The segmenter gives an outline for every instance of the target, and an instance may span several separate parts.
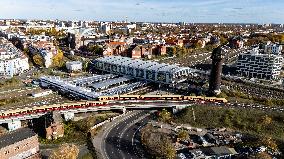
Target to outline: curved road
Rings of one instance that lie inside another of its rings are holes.
[[[139,129],[149,121],[149,111],[135,111],[134,115],[128,116],[126,117],[116,124],[113,125],[112,128],[107,131],[105,136],[104,137],[103,147],[102,149],[104,152],[104,156],[109,159],[139,159],[146,158],[142,146],[139,141]]]

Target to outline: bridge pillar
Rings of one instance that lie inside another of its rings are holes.
[[[67,112],[63,114],[65,122],[66,121],[73,120],[74,118],[74,114],[75,116],[74,112]]]
[[[173,106],[172,109],[173,114],[175,114],[184,109],[189,106]]]
[[[124,115],[126,112],[126,108],[123,108],[122,110]]]
[[[8,125],[8,130],[11,131],[21,128],[21,121],[19,120],[15,120],[7,123]]]

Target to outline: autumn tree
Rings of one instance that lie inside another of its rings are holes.
[[[58,49],[58,53],[52,58],[53,63],[52,61],[52,65],[55,67],[62,67],[64,65],[63,56],[64,58],[63,51],[59,50]]]
[[[272,158],[269,154],[265,152],[260,152],[262,153],[257,153],[256,155],[252,155],[247,158],[249,159],[272,159]]]
[[[270,137],[269,137],[266,136],[262,138],[259,142],[260,145],[263,145],[267,147],[272,149],[273,150],[277,150],[278,148],[278,147],[275,141]]]
[[[272,118],[267,115],[263,116],[261,119],[261,123],[265,124],[263,125],[267,125],[271,124],[272,120]]]
[[[43,67],[44,65],[44,60],[40,54],[35,54],[33,57],[33,62],[37,65]]]
[[[178,138],[185,140],[189,139],[189,135],[187,131],[183,129],[179,131],[178,134]]]
[[[170,122],[171,118],[171,113],[169,112],[165,109],[163,109],[159,115],[159,116],[158,120],[164,122]]]
[[[72,145],[64,144],[59,147],[59,148],[54,150],[51,154],[50,159],[76,159],[78,157],[79,151],[79,150],[76,145]]]

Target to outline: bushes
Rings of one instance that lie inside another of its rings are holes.
[[[184,111],[177,115],[175,121],[179,123],[188,123],[194,126],[211,127],[226,127],[245,132],[248,132],[254,134],[258,134],[271,136],[278,138],[278,139],[283,138],[284,132],[284,123],[283,125],[284,118],[284,114],[279,112],[273,112],[269,113],[250,109],[233,109],[216,107],[202,106],[194,106],[194,108],[196,119],[195,121],[193,120],[192,109],[190,108],[185,109]]]
[[[149,125],[145,127],[144,127],[141,132],[141,139],[142,143],[146,148],[149,152],[150,154],[158,158],[163,158],[172,159],[176,157],[176,152],[175,148],[172,144],[171,140],[169,139],[168,134],[163,133],[155,130],[156,129]]]
[[[13,77],[11,79],[3,80],[5,81],[0,81],[0,88],[3,87],[8,87],[17,85],[21,83],[21,80],[19,78]]]
[[[72,144],[73,145],[64,144],[62,145],[57,149],[52,152],[50,157],[48,158],[53,159],[76,159],[78,157],[79,151],[78,147],[77,146]]]
[[[29,101],[30,99],[22,97],[21,98],[17,97],[18,98],[12,98],[4,99],[0,99],[0,106],[9,105],[7,104],[21,103]]]
[[[254,96],[242,93],[243,92],[237,91],[224,91],[217,97],[224,97],[224,98],[228,97],[232,97],[244,99],[252,100],[257,103],[263,104],[267,106],[283,106],[284,104],[284,100],[282,99],[273,99],[265,98],[261,98]]]

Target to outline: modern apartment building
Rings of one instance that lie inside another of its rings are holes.
[[[239,75],[251,78],[257,78],[271,80],[275,80],[279,79],[279,77],[283,62],[283,57],[278,53],[277,53],[276,49],[271,49],[271,47],[270,46],[266,46],[264,53],[260,53],[258,49],[251,50],[251,51],[247,53],[241,54],[239,56],[237,64],[237,71]]]
[[[11,43],[6,40],[7,39],[1,38],[0,39],[0,77],[12,77],[15,75],[23,73],[24,71],[29,69],[29,67],[28,58],[19,50]]]

